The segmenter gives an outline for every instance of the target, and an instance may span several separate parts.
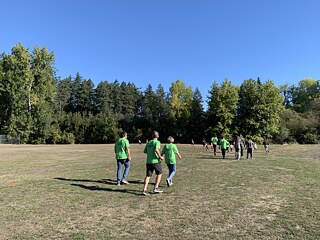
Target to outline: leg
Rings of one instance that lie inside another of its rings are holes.
[[[125,181],[127,178],[129,172],[130,166],[130,159],[129,161],[128,159],[124,161],[124,164],[125,168],[123,176],[122,181]]]
[[[226,149],[221,149],[223,159],[225,159],[225,157]]]
[[[236,159],[239,160],[240,160],[240,152],[238,152],[240,151],[236,152]]]
[[[156,163],[158,164],[154,164],[154,169],[157,176],[156,177],[155,185],[154,189],[154,193],[155,192],[159,193],[163,191],[158,189],[161,179],[162,175],[162,168],[161,163]]]
[[[172,183],[172,179],[176,172],[176,164],[168,164],[169,171],[169,175],[168,179],[170,183]]]
[[[163,173],[160,174],[156,176],[155,188],[156,190],[159,186],[161,180],[162,174]]]
[[[146,176],[144,180],[144,187],[143,191],[146,192],[147,190],[148,185],[150,178],[150,176]]]
[[[120,184],[122,172],[122,168],[123,160],[119,159],[117,159],[117,184]]]

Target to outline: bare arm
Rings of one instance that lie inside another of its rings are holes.
[[[130,148],[127,148],[127,152],[128,160],[131,161],[132,157],[131,159],[131,155]]]
[[[163,160],[163,156],[162,156],[160,151],[157,147],[156,150],[156,152],[158,156],[161,160]]]
[[[182,158],[181,154],[178,152],[177,154],[180,160]]]

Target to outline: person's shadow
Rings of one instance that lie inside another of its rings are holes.
[[[127,193],[137,195],[141,195],[141,191],[128,189],[123,189],[119,188],[113,189],[115,188],[109,188],[97,186],[88,186],[83,184],[73,183],[72,182],[71,186],[75,186],[80,187],[87,190],[94,191],[99,191],[116,192]],[[117,183],[115,180],[109,179],[94,180],[86,179],[71,179],[67,178],[58,177],[56,178],[53,179],[55,180],[63,181],[78,182],[98,183],[112,185],[117,185]],[[131,183],[129,184],[143,184],[143,181],[139,180],[134,180],[129,182]]]
[[[117,188],[117,189],[101,187],[97,186],[89,186],[81,184],[76,184],[74,183],[70,185],[72,186],[76,186],[87,190],[94,191],[98,191],[115,192],[126,193],[130,194],[139,195],[143,194],[141,192],[143,191],[127,189],[123,189]]]
[[[115,180],[111,179],[92,180],[90,179],[73,179],[58,177],[57,177],[53,179],[56,180],[66,181],[77,182],[86,182],[99,183],[111,185],[117,185],[117,182]],[[131,179],[130,184],[143,184],[143,181],[139,180],[132,180]]]

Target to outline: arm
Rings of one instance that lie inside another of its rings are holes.
[[[147,152],[147,143],[146,145],[143,152],[146,154]]]
[[[178,151],[177,155],[179,158],[180,159],[183,157],[181,155]]]
[[[131,153],[130,148],[127,148],[127,152],[128,160],[131,161],[132,160],[131,155]]]
[[[159,148],[156,148],[156,152],[159,158],[159,159],[163,160],[163,157],[161,153]]]

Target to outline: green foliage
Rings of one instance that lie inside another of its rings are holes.
[[[320,97],[320,81],[310,78],[306,78],[308,79],[301,80],[298,85],[297,87],[293,86],[291,88],[292,101],[293,109],[301,113],[305,112],[311,109],[313,100]]]
[[[241,84],[240,88],[234,85],[228,80],[224,80],[219,87],[218,82],[213,83],[209,92],[207,112],[203,111],[203,100],[198,88],[193,92],[191,86],[187,86],[180,80],[173,82],[167,93],[160,83],[154,92],[150,83],[143,92],[132,83],[103,81],[95,88],[92,80],[83,78],[80,73],[61,80],[56,78],[56,74],[54,53],[49,51],[44,47],[35,46],[31,52],[21,44],[17,44],[12,49],[10,54],[0,54],[0,133],[6,135],[9,140],[16,137],[20,138],[21,143],[110,143],[116,139],[116,132],[120,129],[129,132],[129,139],[134,141],[150,139],[152,131],[156,130],[160,132],[160,140],[164,142],[168,135],[174,136],[176,142],[189,143],[193,138],[195,142],[201,142],[202,137],[216,133],[231,139],[232,134],[239,133],[246,137],[250,137],[259,142],[266,138],[279,142],[318,143],[320,134],[320,80],[308,79],[301,80],[297,87],[285,84],[277,88],[271,80],[264,83],[259,80],[246,80]]]
[[[170,89],[169,98],[170,110],[172,119],[172,123],[174,127],[172,134],[176,138],[178,142],[181,141],[185,142],[190,141],[190,137],[188,133],[188,128],[187,130],[188,123],[187,119],[189,119],[191,115],[191,111],[193,96],[193,92],[191,86],[186,87],[184,83],[180,80],[176,80],[178,81],[172,83]]]
[[[238,132],[257,141],[261,141],[265,137],[269,138],[275,134],[279,131],[280,115],[282,109],[282,105],[283,99],[280,94],[279,89],[275,87],[272,81],[270,80],[265,83],[261,83],[259,78],[257,81],[251,79],[249,80],[245,80],[243,84],[240,87],[239,97],[240,97],[237,114],[236,121],[235,123],[238,127]]]
[[[186,138],[187,138],[185,142],[190,142],[192,138],[193,139],[195,143],[200,143],[202,140],[203,135],[205,128],[205,117],[203,107],[203,103],[202,96],[198,88],[196,88],[194,92],[192,101],[191,106],[190,116],[187,121],[187,134]]]
[[[226,139],[232,139],[233,125],[234,120],[236,112],[237,105],[239,100],[238,87],[234,85],[227,79],[221,84],[220,88],[216,82],[214,82],[209,92],[207,117],[208,115],[208,125],[211,132],[210,134],[215,133],[223,134]]]

